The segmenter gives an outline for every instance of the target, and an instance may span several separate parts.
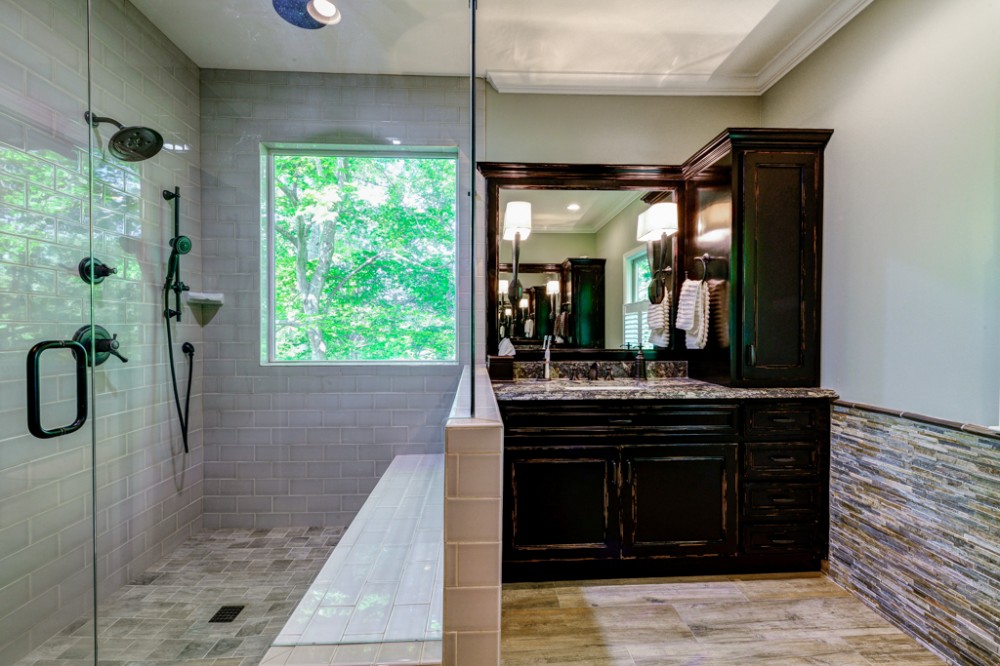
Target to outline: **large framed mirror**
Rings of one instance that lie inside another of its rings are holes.
[[[683,207],[684,185],[681,167],[663,166],[478,163],[486,183],[487,285],[487,354],[496,354],[500,340],[507,336],[518,350],[540,350],[546,335],[553,335],[554,348],[585,350],[618,350],[646,343],[643,322],[651,275],[647,244],[636,240],[637,217],[654,203],[673,200]],[[517,243],[504,239],[503,226],[504,211],[512,200],[531,204],[531,233]],[[666,254],[671,258],[677,255],[676,238]]]

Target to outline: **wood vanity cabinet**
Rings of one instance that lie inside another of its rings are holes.
[[[754,401],[608,401],[573,401],[499,402],[505,426],[503,522],[503,575],[505,581],[571,578],[769,571],[817,570],[826,552],[826,500],[829,402],[820,400],[792,402]]]
[[[833,130],[810,130],[749,128],[726,130],[685,164],[686,192],[685,253],[692,258],[706,251],[729,261],[730,298],[729,373],[732,383],[743,386],[818,386],[820,377],[820,289],[821,269],[823,152]],[[698,227],[705,222],[699,207],[701,189],[719,192],[722,185],[731,200],[731,243],[729,249],[706,246]],[[693,259],[684,260],[691,268]]]

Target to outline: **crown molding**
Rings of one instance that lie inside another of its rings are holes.
[[[758,90],[761,95],[811,54],[834,34],[868,6],[874,0],[840,0],[833,3],[815,20],[772,59],[755,77]]]
[[[592,72],[570,72],[491,70],[486,72],[486,80],[500,93],[585,95],[678,96],[760,96],[869,5],[874,0],[835,0],[757,73],[715,75],[670,73],[638,74]]]

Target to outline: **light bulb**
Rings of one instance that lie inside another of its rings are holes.
[[[310,17],[319,22],[328,25],[333,25],[338,23],[342,20],[342,15],[334,4],[328,0],[310,0],[306,8]]]

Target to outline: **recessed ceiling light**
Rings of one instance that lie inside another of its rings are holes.
[[[328,0],[310,0],[306,8],[309,15],[315,20],[326,25],[335,25],[341,21],[342,15],[334,4]]]
[[[397,138],[391,137],[389,137],[389,141],[394,145],[399,145],[401,144],[401,140]]]
[[[580,205],[576,203],[571,203],[567,206],[567,210],[574,212],[579,211],[580,209]]]

